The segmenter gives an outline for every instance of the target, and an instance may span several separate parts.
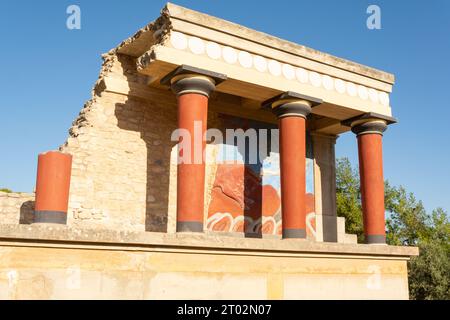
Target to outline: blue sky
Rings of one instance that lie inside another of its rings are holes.
[[[332,1],[241,1],[235,0],[181,1],[175,3],[216,16],[341,57],[394,73],[397,79],[391,99],[394,116],[399,119],[399,123],[389,127],[384,139],[384,163],[385,177],[394,185],[403,185],[421,199],[428,210],[440,206],[450,211],[450,170],[449,166],[450,146],[450,1],[443,0],[425,1]],[[37,153],[56,148],[65,141],[68,129],[90,94],[101,64],[101,55],[157,17],[166,1],[91,1],[11,1],[1,0],[0,5],[0,35],[2,43],[0,57],[0,187],[7,187],[17,191],[31,191],[35,185]],[[354,134],[346,133],[337,140],[337,157],[348,156],[353,163],[357,164],[357,148]],[[366,9],[371,3],[381,7],[382,30],[369,30],[366,26]],[[81,30],[67,30],[66,25],[66,9],[71,3],[81,7]]]

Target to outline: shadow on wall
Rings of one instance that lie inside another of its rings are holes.
[[[170,140],[172,131],[176,129],[177,119],[176,98],[168,91],[153,89],[155,93],[155,97],[153,101],[145,100],[137,98],[129,98],[123,103],[116,103],[115,108],[115,115],[117,118],[119,128],[138,132],[145,143],[147,151],[146,180],[145,230],[152,232],[167,232],[169,193],[170,163],[171,149],[177,143]],[[140,77],[136,75],[135,69],[130,72],[124,72],[129,83],[135,83],[139,81]],[[126,57],[119,56],[119,61],[124,66],[136,66],[128,62]],[[142,170],[137,170],[137,172],[142,172]]]
[[[35,201],[28,200],[30,201],[26,201],[21,205],[20,209],[20,213],[19,224],[32,224],[34,221],[34,215]]]

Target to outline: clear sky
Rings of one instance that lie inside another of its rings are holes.
[[[385,177],[394,185],[403,185],[421,199],[428,210],[440,206],[450,211],[450,197],[450,0],[389,1],[364,0],[344,1],[325,0],[305,1],[263,1],[221,0],[199,1],[176,0],[175,3],[238,23],[282,38],[395,74],[396,82],[391,99],[393,114],[400,122],[388,128],[384,138],[384,161]],[[65,141],[70,125],[90,95],[91,89],[97,78],[101,63],[100,55],[109,50],[143,26],[157,17],[165,2],[153,0],[137,1],[86,0],[80,1],[22,1],[2,0],[0,6],[0,187],[7,187],[16,191],[33,191],[38,153],[56,148]],[[337,157],[348,156],[353,163],[357,163],[356,139],[352,133],[346,133],[337,140]],[[81,30],[66,29],[66,9],[71,3],[81,7]],[[381,7],[381,30],[369,30],[366,26],[367,8],[371,3]]]

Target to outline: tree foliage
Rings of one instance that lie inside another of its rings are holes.
[[[416,199],[413,193],[407,192],[403,186],[391,186],[387,180],[385,186],[386,226],[387,243],[391,245],[397,245],[418,246],[421,254],[417,257],[412,257],[408,264],[410,296],[411,299],[450,299],[450,224],[447,212],[440,208],[434,210],[431,214],[427,213],[421,201]],[[337,195],[337,215],[346,218],[346,232],[358,235],[358,241],[364,241],[360,190],[359,185],[359,177],[357,169],[353,167],[347,158],[337,159],[336,167]]]
[[[341,159],[337,159],[336,182],[336,198],[337,212],[338,216],[342,216],[345,217],[346,232],[352,234],[357,234],[359,242],[363,242],[363,226],[360,189],[358,172],[351,166],[350,162],[346,157]]]

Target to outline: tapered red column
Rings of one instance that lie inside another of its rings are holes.
[[[70,155],[55,151],[43,153],[38,156],[38,162],[36,186],[36,196],[34,216],[34,223],[52,223],[65,224],[67,220],[67,216],[69,193],[71,172],[72,156]]]
[[[208,99],[216,84],[224,79],[224,75],[214,73],[186,66],[181,66],[162,80],[162,82],[169,80],[172,91],[177,95],[178,109],[178,127],[180,135],[179,154],[179,160],[177,168],[177,232],[203,232],[205,176],[205,163],[204,154],[206,146],[205,134],[207,129]]]
[[[382,120],[363,120],[362,123],[353,124],[352,131],[357,134],[360,178],[361,198],[363,214],[363,218],[365,238],[366,243],[373,244],[382,244],[386,243],[385,222],[384,181],[383,174],[382,151],[382,135],[387,127],[386,122]]]
[[[310,113],[313,102],[304,98],[305,96],[289,92],[269,102],[273,112],[277,115],[279,122],[280,170],[281,182],[282,236],[284,239],[289,238],[306,238],[306,129],[306,117]]]
[[[306,201],[305,168],[306,162],[305,155],[306,151],[305,146],[305,118],[298,116],[287,116],[279,119],[280,141],[280,158],[281,180],[282,220],[282,230],[283,238],[306,238]]]

